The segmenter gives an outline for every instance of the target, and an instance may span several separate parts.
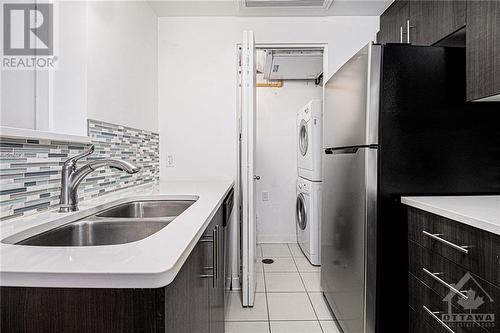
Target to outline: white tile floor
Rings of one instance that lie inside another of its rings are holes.
[[[231,292],[227,295],[226,314],[226,333],[339,333],[339,332],[322,295],[320,285],[320,268],[311,265],[300,249],[297,244],[262,244],[257,247],[258,266],[257,281],[257,291],[254,308],[243,308],[241,304],[241,297],[240,292]],[[269,265],[260,263],[262,258],[274,259],[274,263]]]

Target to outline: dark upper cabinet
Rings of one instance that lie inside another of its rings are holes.
[[[496,101],[500,101],[500,59],[500,1],[467,1],[467,17],[466,40],[467,66],[467,100],[476,100],[489,97],[496,96]]]
[[[407,1],[397,0],[380,16],[380,30],[377,36],[378,43],[410,43],[416,45],[432,45],[455,32],[465,26],[466,22],[466,1]]]
[[[409,40],[412,45],[432,45],[457,31],[466,25],[466,1],[410,1],[410,33]]]
[[[396,0],[391,5],[380,17],[380,30],[377,35],[377,43],[409,43],[417,45],[465,46],[467,55],[467,101],[479,100],[500,101],[500,1],[476,0],[433,1],[419,0],[412,1]]]
[[[380,17],[380,30],[377,35],[377,39],[378,43],[407,43],[407,38],[406,32],[407,28],[407,23],[410,17],[410,5],[408,1],[396,0]]]

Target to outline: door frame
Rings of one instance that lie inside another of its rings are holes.
[[[231,290],[239,290],[244,288],[243,284],[245,280],[242,278],[243,272],[243,256],[248,254],[249,250],[243,248],[242,235],[242,222],[243,218],[242,213],[243,200],[241,194],[242,187],[241,158],[242,147],[241,146],[242,130],[243,126],[242,121],[241,89],[240,84],[241,75],[240,70],[240,55],[242,47],[242,43],[236,43],[236,85],[235,89],[236,97],[236,137],[235,190],[235,201],[236,203],[235,208],[236,227],[232,229],[231,237],[232,239],[230,251],[233,253],[231,265],[233,267],[231,281],[233,282]],[[255,42],[255,49],[308,49],[315,48],[323,50],[323,82],[327,81],[329,77],[328,68],[328,43],[289,43],[291,42],[261,43]],[[243,301],[243,306],[254,306],[244,300]],[[323,85],[322,100],[324,100],[325,90]],[[235,280],[239,281],[239,286],[235,285]],[[233,274],[238,273],[238,278]]]

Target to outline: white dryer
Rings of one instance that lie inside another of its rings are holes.
[[[300,177],[313,181],[321,181],[322,130],[322,101],[317,99],[311,101],[297,112],[297,118],[298,148],[298,173]]]
[[[302,251],[309,260],[312,265],[320,265],[320,233],[321,227],[320,223],[321,219],[321,182],[313,182],[299,177],[297,183],[296,216],[296,226],[298,243]]]

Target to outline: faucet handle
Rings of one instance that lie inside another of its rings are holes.
[[[76,162],[80,159],[90,155],[94,152],[95,146],[93,145],[91,145],[89,149],[86,151],[77,155],[72,157],[64,162],[64,164],[65,166],[71,164],[76,164]]]

